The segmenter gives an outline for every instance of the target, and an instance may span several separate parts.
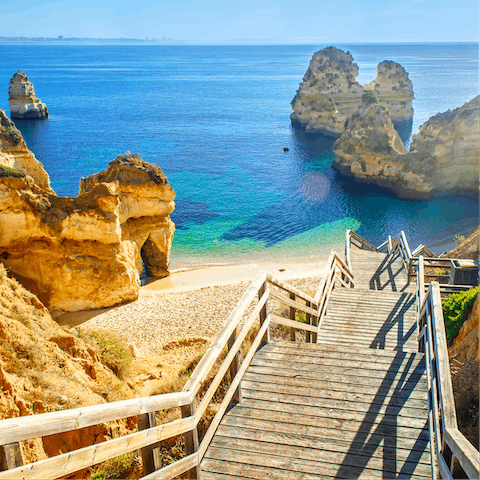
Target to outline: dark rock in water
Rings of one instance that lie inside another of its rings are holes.
[[[285,147],[284,147],[283,151],[286,152],[290,151],[289,150],[289,148]]]

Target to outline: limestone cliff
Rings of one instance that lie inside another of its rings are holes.
[[[20,70],[16,73],[15,73],[10,81],[9,88],[9,104],[12,118],[21,119],[27,119],[48,118],[48,111],[47,106],[38,99],[35,95],[33,84],[29,81],[27,76]]]
[[[42,164],[35,157],[33,153],[29,150],[20,133],[13,123],[8,118],[3,110],[0,110],[0,170],[2,166],[8,169],[19,170],[30,175],[35,181],[40,186],[46,191],[53,194],[54,193],[50,186],[50,179]]]
[[[389,111],[392,122],[396,125],[407,122],[412,119],[413,113],[412,102],[414,98],[413,91],[413,86],[408,74],[400,64],[387,60],[380,63],[377,67],[377,78],[369,84],[365,86],[365,91],[373,93],[378,99],[380,103],[386,107]]]
[[[344,131],[346,122],[359,107],[363,93],[367,91],[376,95],[382,104],[390,110],[394,124],[400,124],[411,120],[413,113],[412,105],[413,97],[412,84],[402,66],[390,61],[384,61],[377,66],[377,77],[370,85],[362,86],[355,80],[358,75],[359,70],[350,53],[332,47],[328,47],[314,54],[301,84],[291,104],[293,111],[291,118],[292,124],[309,131],[336,137],[340,136]]]
[[[82,180],[79,197],[58,197],[37,185],[31,177],[23,172],[5,170],[0,178],[0,255],[6,267],[45,303],[51,311],[74,311],[106,307],[138,298],[140,283],[139,276],[143,269],[142,260],[150,274],[161,277],[168,275],[168,259],[175,226],[168,215],[173,211],[175,193],[159,168],[130,155],[115,159],[104,172]]]
[[[134,392],[109,369],[102,364],[95,349],[77,336],[63,330],[51,317],[48,311],[34,295],[26,290],[13,279],[9,278],[4,267],[0,263],[0,295],[2,299],[0,306],[0,419],[22,416],[102,403],[123,398],[133,398]],[[22,450],[26,461],[31,462],[94,443],[113,437],[131,430],[136,427],[135,423],[122,420],[85,429],[22,442]]]
[[[415,199],[427,198],[439,193],[452,193],[478,198],[479,118],[478,96],[461,107],[433,117],[420,127],[418,134],[414,136],[408,153],[397,147],[398,143],[392,143],[392,137],[387,141],[386,132],[392,132],[394,127],[388,115],[381,111],[381,105],[377,105],[374,111],[361,106],[347,126],[346,130],[334,145],[335,159],[332,166],[345,175],[354,177],[358,181],[373,183],[391,190],[400,198]],[[384,141],[372,142],[370,138],[376,139],[384,134]]]

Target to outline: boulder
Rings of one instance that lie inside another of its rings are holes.
[[[407,154],[399,137],[394,135],[394,127],[387,109],[381,105],[373,94],[365,93],[362,105],[353,116],[345,131],[334,145],[335,159],[332,166],[343,174],[352,177],[357,181],[372,183],[390,189],[398,198],[413,199],[425,199],[440,193],[451,193],[478,198],[479,116],[478,97],[456,109],[433,117],[420,127],[418,134],[414,136]],[[369,101],[374,103],[370,106],[366,106]]]
[[[370,85],[362,86],[355,80],[358,75],[359,69],[351,54],[333,47],[328,47],[314,54],[301,84],[291,104],[293,111],[290,117],[293,125],[311,132],[318,133],[327,136],[339,137],[344,131],[346,122],[359,107],[363,93],[370,92],[377,96],[382,104],[390,110],[392,120],[396,125],[410,121],[413,115],[412,102],[414,98],[412,84],[402,66],[394,62],[386,61],[379,64],[377,68],[377,77]]]
[[[59,197],[38,185],[25,171],[6,169],[0,177],[0,256],[6,267],[52,311],[75,311],[100,308],[136,299],[138,295],[143,264],[151,275],[162,277],[169,275],[168,260],[175,227],[169,215],[173,210],[175,193],[159,167],[151,165],[132,154],[118,156],[105,171],[82,180],[79,197]]]
[[[46,104],[42,103],[35,95],[33,84],[29,81],[27,76],[19,69],[18,72],[13,75],[9,85],[9,103],[11,114],[11,118],[22,119],[29,119],[48,118],[48,110]]]

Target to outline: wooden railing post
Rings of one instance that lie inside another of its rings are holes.
[[[194,429],[184,434],[185,438],[185,450],[186,456],[194,453],[198,451],[199,443],[198,430],[196,425]],[[182,418],[186,418],[195,414],[195,408],[193,400],[191,404],[185,405],[181,407]],[[200,479],[200,467],[198,464],[197,466],[188,471],[188,479]]]
[[[231,380],[232,382],[235,377],[238,371],[240,364],[240,359],[239,352],[237,352],[229,368]],[[235,329],[228,341],[228,349],[231,350],[234,344],[237,339],[237,329]],[[239,403],[242,399],[241,385],[240,383],[233,396],[233,400]]]
[[[312,325],[312,315],[308,313],[306,313],[306,322],[308,325]],[[309,343],[312,341],[312,333],[308,331],[306,333],[306,342]],[[311,302],[306,302],[306,306],[309,307],[311,307]]]
[[[153,472],[161,467],[161,463],[160,454],[158,448],[158,444],[154,444],[147,447],[142,448],[141,452],[144,474],[146,475]],[[144,430],[153,427],[157,426],[156,412],[150,412],[150,413],[139,415],[137,416],[137,420],[138,430]]]
[[[262,308],[259,315],[260,327],[261,328],[267,317],[267,312],[268,300]],[[261,299],[266,290],[267,286],[267,281],[265,281],[262,285],[259,290],[258,296],[259,300]],[[263,344],[264,343],[269,343],[270,341],[270,328],[267,328],[267,329],[262,339]]]
[[[22,445],[18,442],[10,444],[5,445],[0,449],[1,457],[1,466],[0,470],[8,470],[24,465],[24,460],[21,446]]]
[[[289,318],[295,321],[296,319],[296,310],[294,307],[290,307]],[[290,330],[290,340],[295,342],[296,340],[296,329],[292,328]],[[290,300],[291,298],[294,302],[296,299],[296,298],[295,294],[291,293],[290,294]]]

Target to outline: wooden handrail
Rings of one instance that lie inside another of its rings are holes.
[[[150,450],[159,442],[176,435],[185,434],[196,439],[197,426],[227,372],[231,371],[231,384],[200,446],[197,440],[191,442],[185,458],[150,473],[144,479],[169,478],[188,472],[196,472],[211,439],[229,403],[234,399],[238,401],[241,397],[240,381],[261,341],[269,341],[269,330],[271,322],[287,324],[293,331],[302,330],[306,332],[306,340],[316,342],[320,315],[325,313],[329,296],[336,283],[346,286],[353,286],[353,277],[349,266],[333,251],[322,286],[314,298],[270,274],[262,272],[254,279],[220,329],[182,390],[178,392],[30,416],[0,420],[0,445],[18,445],[20,441],[61,433],[127,417],[148,414],[155,420],[156,412],[168,408],[180,407],[184,418],[161,425],[155,425],[155,421],[146,423],[143,430],[31,464],[18,466],[0,473],[0,478],[56,478],[138,449]],[[280,301],[294,311],[306,312],[307,323],[298,322],[295,317],[288,319],[267,312],[267,303],[270,298]],[[195,399],[200,389],[207,379],[225,347],[227,353],[195,411]],[[257,320],[260,320],[260,328],[244,360],[239,363],[239,352],[243,342]],[[242,320],[254,300],[255,305],[246,322]],[[271,289],[268,285],[288,293],[290,297],[284,296]],[[154,468],[158,468],[158,463],[152,462]]]
[[[421,255],[418,262],[417,279],[417,321],[419,345],[419,350],[425,353],[429,409],[428,415],[429,419],[430,443],[432,458],[432,478],[437,478],[438,474],[442,478],[451,479],[454,465],[457,461],[470,479],[479,479],[480,467],[479,453],[458,429],[453,395],[443,314],[440,293],[440,287],[438,283],[432,281],[425,295],[424,280],[424,259]],[[450,466],[446,462],[447,446],[452,456]]]
[[[165,394],[113,402],[104,404],[90,406],[55,412],[51,412],[27,416],[17,417],[0,420],[0,445],[4,445],[30,439],[69,431],[120,419],[165,409],[187,405],[190,401],[190,397],[187,393],[177,392]]]

